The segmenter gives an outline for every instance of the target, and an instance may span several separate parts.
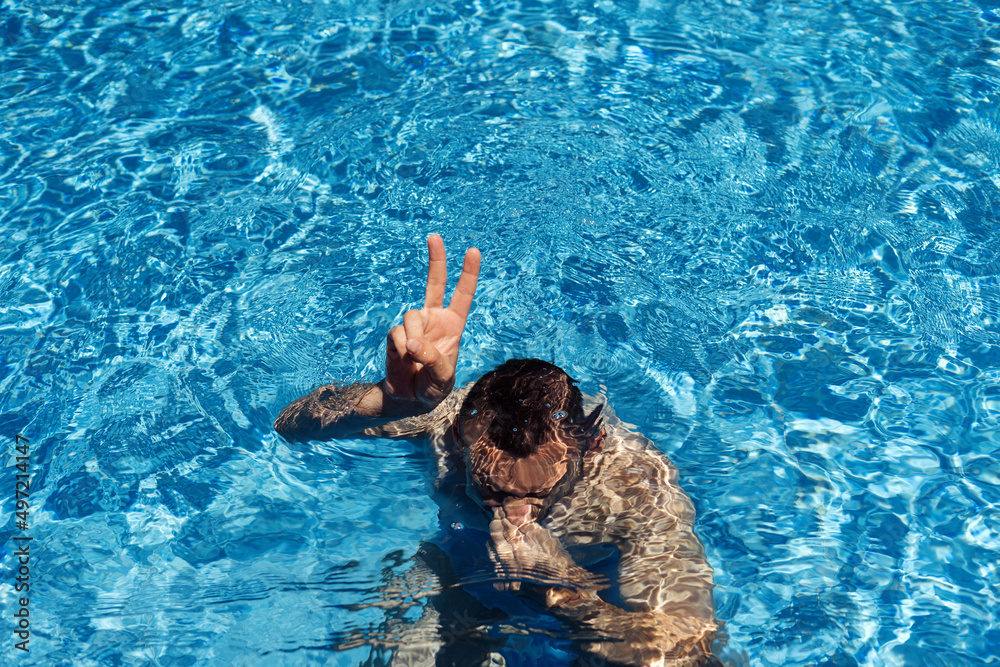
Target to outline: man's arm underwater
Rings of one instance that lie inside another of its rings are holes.
[[[583,649],[606,665],[661,665],[675,667],[712,664],[710,645],[716,631],[712,571],[693,528],[695,516],[693,503],[677,484],[677,471],[649,440],[624,428],[606,406],[607,441],[592,459],[587,459],[584,474],[572,494],[556,505],[541,525],[518,526],[504,517],[495,518],[490,527],[502,576],[528,583],[517,587],[553,615],[593,639],[583,642]],[[617,585],[621,606],[605,600],[601,591],[608,585],[583,574],[565,547],[615,543],[619,556]],[[547,586],[544,577],[553,579]]]
[[[458,284],[448,306],[443,307],[448,272],[443,239],[437,235],[428,236],[429,263],[423,309],[407,311],[402,324],[394,327],[386,337],[386,377],[378,383],[358,383],[343,387],[327,385],[292,403],[283,410],[274,425],[277,432],[289,439],[329,439],[354,436],[364,433],[375,436],[381,427],[391,422],[431,412],[449,396],[454,388],[459,346],[477,286],[481,260],[479,251],[473,247],[467,250]]]
[[[425,411],[421,405],[390,401],[386,395],[382,381],[378,383],[357,383],[347,386],[325,385],[306,396],[298,399],[283,409],[274,424],[275,430],[288,439],[314,439],[325,440],[360,435],[366,431],[376,429],[389,422],[421,414]]]

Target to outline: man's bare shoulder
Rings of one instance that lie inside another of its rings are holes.
[[[616,532],[611,524],[617,519],[626,520],[631,532],[641,532],[658,524],[657,529],[693,526],[695,515],[693,504],[680,486],[676,467],[654,442],[639,432],[637,428],[618,419],[613,410],[606,405],[602,413],[604,419],[605,439],[600,450],[585,457],[583,474],[570,495],[557,505],[562,505],[561,511],[554,508],[553,516],[573,523],[581,517],[594,517],[598,523],[612,521],[601,528],[605,532]],[[646,517],[645,521],[634,523],[639,516]]]
[[[654,442],[639,431],[638,427],[619,419],[610,405],[605,403],[602,411],[602,415],[606,437],[600,451],[590,458],[595,462],[599,461],[605,465],[610,465],[627,470],[634,465],[640,465],[659,481],[676,485],[678,480],[678,474],[676,468],[670,459]]]

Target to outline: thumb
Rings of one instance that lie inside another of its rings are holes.
[[[406,344],[407,351],[412,358],[423,365],[427,370],[434,384],[441,386],[446,386],[453,380],[454,372],[447,358],[437,350],[435,346],[418,339],[410,338]]]

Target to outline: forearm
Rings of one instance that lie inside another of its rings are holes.
[[[710,645],[716,629],[711,593],[711,573],[698,544],[688,548],[687,542],[679,538],[683,531],[672,531],[673,541],[653,535],[638,536],[623,549],[619,566],[619,591],[625,603],[625,609],[601,599],[599,592],[603,586],[588,586],[578,574],[567,578],[568,582],[578,581],[582,584],[571,588],[556,587],[542,588],[542,603],[549,613],[594,638],[583,645],[586,651],[601,658],[607,665],[639,665],[660,664],[658,660],[676,656],[678,661],[665,664],[689,665],[710,654]],[[566,554],[561,556],[550,549],[550,563],[556,563],[560,571],[570,572],[579,567]]]
[[[551,613],[595,636],[595,641],[584,643],[584,648],[610,665],[694,665],[711,654],[710,645],[717,629],[711,592],[712,584],[711,568],[705,560],[700,543],[691,531],[676,527],[672,530],[632,534],[629,542],[620,546],[619,575],[619,593],[625,604],[624,609],[608,603],[591,591],[552,591],[547,602]]]
[[[357,383],[344,387],[326,385],[288,405],[277,418],[274,425],[276,431],[289,439],[330,439],[355,436],[369,429],[375,429],[393,421],[426,413],[430,409],[418,401],[402,401],[389,397],[381,383]]]
[[[549,613],[576,627],[581,634],[590,636],[590,640],[582,642],[583,649],[600,660],[601,664],[638,666],[657,665],[695,665],[712,654],[710,646],[716,631],[716,625],[696,617],[689,617],[681,613],[626,611],[602,600],[591,591],[573,592],[562,589],[548,596]]]

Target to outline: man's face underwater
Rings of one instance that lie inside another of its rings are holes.
[[[531,455],[519,458],[483,443],[480,438],[470,444],[462,436],[456,435],[456,439],[465,454],[466,469],[471,488],[475,489],[475,498],[482,506],[491,509],[495,517],[502,515],[518,526],[540,519],[554,502],[560,498],[579,476],[580,466],[578,460],[582,455],[573,458],[567,449],[568,460],[560,460],[552,465],[551,457],[535,457]],[[560,448],[559,443],[543,443],[540,448],[546,452]]]
[[[603,434],[600,425],[600,406],[584,419],[582,409],[582,398],[572,379],[559,368],[546,362],[531,359],[509,361],[481,378],[469,393],[453,429],[454,438],[464,454],[470,485],[476,489],[477,501],[492,510],[495,518],[505,517],[518,527],[539,520],[553,504],[569,492],[581,473],[583,457],[587,451],[599,448]]]

